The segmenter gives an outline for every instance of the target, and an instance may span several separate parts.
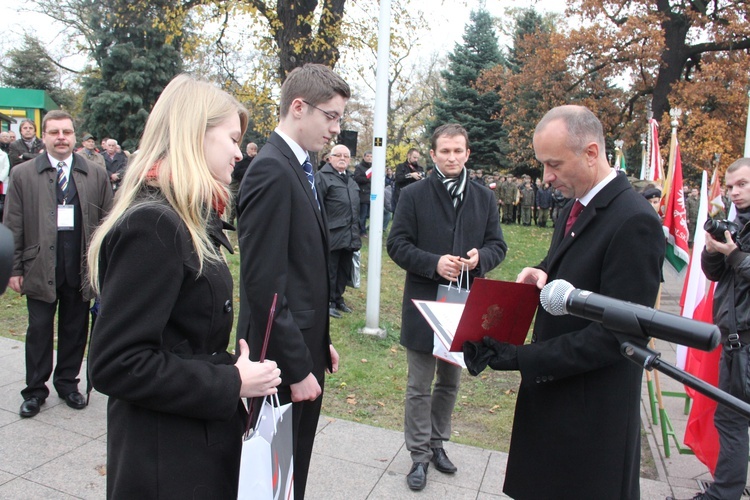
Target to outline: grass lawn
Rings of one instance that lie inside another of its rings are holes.
[[[362,283],[360,289],[346,289],[345,300],[355,311],[341,319],[331,319],[331,337],[341,357],[340,371],[327,378],[323,411],[326,415],[396,430],[403,429],[403,405],[406,376],[406,352],[399,344],[401,305],[405,272],[396,266],[383,250],[381,290],[380,325],[387,330],[387,337],[383,340],[357,333],[364,326],[367,275],[367,247],[363,248]],[[475,379],[464,372],[453,420],[453,441],[507,452],[515,402],[516,391],[520,378],[517,372],[496,372],[488,370]],[[508,256],[500,266],[489,274],[490,278],[512,281],[523,267],[537,264],[545,255],[553,229],[512,226],[503,226],[504,235],[509,247]],[[0,336],[24,341],[27,322],[26,299],[9,289],[0,298]],[[235,255],[228,258],[236,283],[238,282],[239,256]],[[239,302],[237,285],[235,287],[235,303]]]

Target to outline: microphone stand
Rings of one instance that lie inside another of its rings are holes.
[[[661,354],[642,346],[626,341],[621,344],[621,352],[626,358],[650,371],[657,370],[727,407],[731,409],[745,418],[750,419],[750,404],[739,399],[674,366],[659,360]]]

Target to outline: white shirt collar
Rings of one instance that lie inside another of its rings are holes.
[[[62,160],[65,165],[63,168],[64,174],[65,172],[66,177],[70,178],[70,170],[72,165],[73,159],[71,155],[63,160]],[[47,153],[48,159],[53,167],[57,169],[59,161],[61,160],[57,160]]]
[[[292,150],[300,165],[301,166],[309,157],[308,153],[298,144],[292,139],[277,127],[275,131],[287,144]]]
[[[583,205],[587,206],[596,195],[609,183],[616,178],[617,173],[614,169],[610,169],[610,173],[590,190],[587,194],[577,200]]]

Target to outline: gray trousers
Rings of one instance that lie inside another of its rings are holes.
[[[430,353],[424,353],[407,349],[408,370],[405,407],[404,429],[406,447],[410,451],[413,462],[428,462],[432,456],[431,448],[443,448],[443,442],[449,440],[451,433],[451,418],[460,382],[461,367],[437,359]]]
[[[720,500],[739,500],[742,495],[745,486],[748,468],[748,452],[750,439],[748,435],[749,420],[741,416],[723,405],[718,404],[715,413],[714,422],[719,438],[719,454],[714,476],[714,482],[705,493],[708,498]],[[725,346],[721,356],[719,367],[719,389],[730,393],[730,369],[733,356],[736,351],[729,351]],[[736,393],[731,395],[739,397]]]

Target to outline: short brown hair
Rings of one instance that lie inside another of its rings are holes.
[[[75,131],[75,124],[73,119],[71,115],[65,111],[61,110],[55,110],[48,112],[45,116],[42,121],[42,132],[46,132],[46,125],[49,120],[57,120],[70,119],[73,125]]]
[[[750,167],[750,158],[745,157],[739,159],[735,161],[727,168],[726,173],[732,173],[745,166]]]
[[[21,121],[19,125],[19,129],[20,131],[20,127],[27,123],[31,124],[34,129],[35,133],[37,129],[35,122],[33,120],[29,119],[25,119]],[[8,131],[11,132],[13,131]]]
[[[437,139],[442,136],[452,137],[459,136],[464,136],[466,144],[466,149],[469,149],[469,142],[468,133],[462,125],[455,123],[450,123],[439,126],[433,133],[431,140],[431,149],[435,151]]]
[[[314,64],[308,63],[291,71],[282,85],[280,101],[280,116],[283,117],[287,115],[294,99],[300,98],[314,106],[327,101],[338,95],[347,99],[352,96],[349,86],[341,77],[328,67],[321,64]]]

